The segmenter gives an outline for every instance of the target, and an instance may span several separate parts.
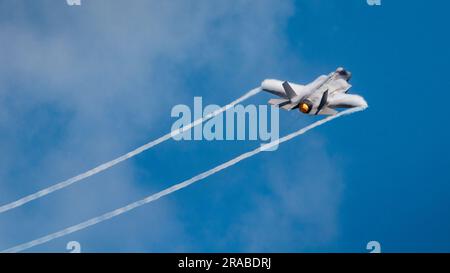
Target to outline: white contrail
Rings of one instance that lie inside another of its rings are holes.
[[[36,246],[89,227],[117,216],[156,200],[162,197],[184,188],[192,184],[210,176],[235,164],[245,159],[253,156],[265,150],[269,150],[273,147],[300,135],[314,128],[341,116],[364,110],[366,107],[361,107],[357,108],[353,108],[315,122],[295,132],[285,136],[277,140],[261,146],[254,150],[243,154],[214,168],[193,177],[180,183],[170,187],[157,193],[113,211],[104,214],[81,223],[43,237],[37,239],[2,251],[4,253],[11,253],[20,252]]]
[[[23,205],[27,203],[69,186],[84,179],[106,170],[147,150],[159,144],[168,140],[172,137],[182,133],[227,110],[249,98],[257,94],[261,91],[260,87],[248,91],[246,94],[227,105],[201,118],[196,120],[190,124],[169,133],[157,139],[137,148],[130,152],[108,162],[102,164],[92,169],[46,188],[0,207],[0,213],[2,213]]]

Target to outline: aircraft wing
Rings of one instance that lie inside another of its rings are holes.
[[[367,107],[367,103],[364,99],[364,98],[358,95],[341,93],[335,93],[331,95],[328,98],[327,106],[334,109],[335,108],[344,108],[363,107]]]
[[[327,87],[330,91],[330,93],[347,93],[348,91],[348,90],[353,86],[346,81],[347,80],[342,79],[338,79],[333,81],[332,81],[329,83]]]

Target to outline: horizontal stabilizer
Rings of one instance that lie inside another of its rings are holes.
[[[281,108],[289,111],[299,106],[297,105],[299,104],[290,103],[289,104],[283,105]]]
[[[290,100],[286,99],[271,99],[267,102],[270,104],[276,106],[281,107],[286,104],[289,104],[290,102]]]
[[[275,106],[286,110],[290,110],[296,107],[298,105],[290,103],[290,100],[286,99],[271,99],[267,102],[270,104]]]

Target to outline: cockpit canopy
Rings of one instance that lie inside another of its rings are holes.
[[[352,74],[350,71],[348,71],[341,67],[339,67],[336,71],[337,74],[348,82],[351,78]]]

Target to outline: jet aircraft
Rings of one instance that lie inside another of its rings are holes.
[[[312,82],[305,85],[298,84],[272,79],[267,79],[262,82],[261,86],[264,91],[277,95],[279,98],[269,100],[269,104],[279,107],[286,110],[299,109],[302,113],[312,115],[333,115],[338,113],[337,109],[342,108],[367,107],[367,103],[362,96],[347,93],[352,86],[349,82],[352,74],[340,66],[337,70],[327,75],[322,75]]]

